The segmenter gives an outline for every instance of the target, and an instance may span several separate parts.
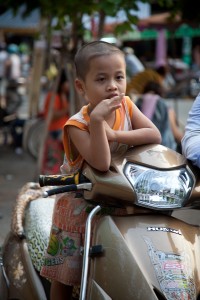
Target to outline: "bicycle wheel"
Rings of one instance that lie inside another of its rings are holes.
[[[26,124],[26,127],[24,131],[24,148],[36,159],[38,158],[39,150],[40,145],[43,137],[45,125],[45,121],[42,119],[34,119],[36,120],[32,120]]]

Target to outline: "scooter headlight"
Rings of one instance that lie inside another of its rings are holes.
[[[173,209],[182,207],[187,199],[189,198],[191,192],[194,185],[194,180],[192,174],[184,167],[180,169],[165,171],[160,171],[137,165],[128,162],[125,166],[124,171],[125,175],[133,187],[136,193],[137,197],[137,204],[146,207],[151,207],[155,209]]]

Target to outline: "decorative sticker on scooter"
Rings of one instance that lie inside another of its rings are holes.
[[[181,232],[179,228],[178,230],[176,229],[164,227],[159,227],[149,226],[151,227],[147,227],[147,231],[160,231],[173,233],[181,235],[183,234]]]
[[[164,294],[167,300],[192,300],[196,299],[196,294],[195,285],[192,272],[191,263],[189,260],[189,256],[185,255],[185,253],[181,254],[171,253],[167,253],[156,249],[153,244],[151,240],[147,237],[143,237],[147,245],[150,258],[156,274],[157,279],[160,285],[160,287]]]

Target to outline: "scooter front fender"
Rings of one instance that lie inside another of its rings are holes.
[[[9,281],[9,297],[3,299],[35,300],[47,300],[42,284],[38,275],[34,267],[30,258],[30,253],[29,255],[26,239],[22,239],[10,233],[7,238],[4,244],[3,249],[3,262],[5,269],[6,274]]]
[[[150,300],[159,299],[187,299],[196,300],[200,292],[200,272],[198,267],[200,262],[200,251],[199,247],[200,237],[200,232],[199,227],[187,224],[170,216],[156,215],[139,215],[135,216],[111,217],[109,216],[103,217],[97,225],[93,237],[93,245],[101,244],[104,249],[104,254],[100,257],[91,258],[89,280],[89,286],[87,299],[91,299],[101,300],[105,299],[126,300],[142,300],[146,299]]]

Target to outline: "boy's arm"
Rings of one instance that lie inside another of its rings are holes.
[[[76,150],[75,150],[77,155],[80,154],[84,159],[86,161],[93,167],[101,171],[106,171],[109,169],[111,157],[109,145],[108,141],[104,127],[103,122],[96,122],[98,123],[93,123],[89,134],[87,131],[83,131],[74,126],[69,126],[68,130],[69,132],[70,138]]]
[[[131,121],[133,130],[129,131],[115,131],[110,128],[106,125],[106,130],[107,136],[109,141],[115,141],[119,143],[127,144],[133,146],[145,144],[160,144],[161,142],[161,135],[158,129],[153,123],[153,122],[146,117],[137,107],[134,103],[133,106],[133,112]]]
[[[100,102],[92,111],[90,115],[90,124],[89,133],[81,130],[73,126],[69,126],[69,133],[71,140],[77,151],[90,165],[100,171],[106,171],[109,169],[111,158],[109,143],[106,133],[105,126],[104,127],[105,120],[111,113],[121,106],[121,102],[123,95],[120,97],[115,97],[111,99],[106,99]]]

